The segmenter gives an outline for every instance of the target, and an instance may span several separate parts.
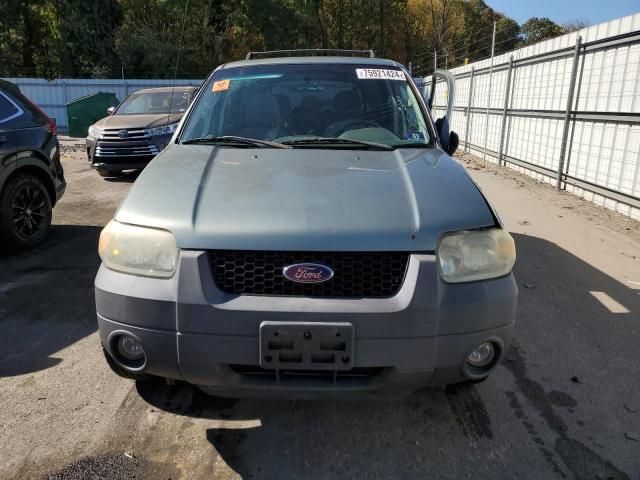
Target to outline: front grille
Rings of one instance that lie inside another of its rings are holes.
[[[219,289],[230,294],[350,298],[375,298],[394,296],[402,286],[408,263],[409,254],[402,252],[297,252],[216,250],[209,252],[209,258],[215,282]],[[324,283],[306,284],[293,282],[283,277],[283,268],[289,265],[308,262],[324,264],[334,271],[334,277]]]
[[[119,145],[111,143],[108,144],[100,142],[96,147],[95,156],[102,157],[129,157],[152,156],[158,155],[159,151],[155,144],[125,144]]]
[[[120,141],[124,142],[134,140],[141,140],[150,138],[150,134],[146,129],[142,128],[135,128],[131,129],[107,129],[103,130],[100,136],[100,140],[120,142]],[[123,136],[120,135],[125,133],[123,132],[127,133]]]
[[[344,380],[369,380],[374,378],[384,372],[385,368],[379,367],[359,367],[344,371],[336,371],[332,370],[328,371],[316,370],[268,370],[257,366],[229,364],[229,368],[234,372],[246,377],[264,378],[276,381],[299,380],[326,380],[333,382]]]

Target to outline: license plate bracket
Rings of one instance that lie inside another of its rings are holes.
[[[340,371],[353,369],[354,355],[354,328],[351,323],[307,322],[281,322],[265,321],[260,324],[260,366],[266,369],[309,370]]]

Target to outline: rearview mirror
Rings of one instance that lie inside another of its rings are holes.
[[[452,130],[449,134],[449,141],[447,147],[447,153],[452,156],[455,152],[457,149],[459,145],[459,137],[457,133],[453,131]]]
[[[112,115],[113,114],[115,110],[115,106],[112,106],[107,109],[107,111],[108,115]]]

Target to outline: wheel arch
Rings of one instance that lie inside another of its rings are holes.
[[[13,159],[9,158],[9,162],[5,161],[6,166],[10,172],[5,178],[1,179],[0,192],[4,189],[5,185],[12,179],[21,174],[30,174],[42,181],[49,195],[52,207],[55,205],[57,200],[55,186],[54,182],[48,170],[50,163],[49,159],[42,153],[35,151],[23,151],[13,155]]]

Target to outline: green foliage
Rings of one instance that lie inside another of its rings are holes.
[[[426,74],[433,70],[433,51],[438,53],[438,67],[448,68],[490,56],[492,25],[496,22],[496,54],[570,31],[584,25],[578,21],[562,27],[548,19],[532,18],[520,27],[513,19],[491,9],[483,0],[90,0],[0,0],[0,76],[83,77],[173,78],[176,71],[179,78],[202,78],[219,64],[243,58],[248,50],[310,48],[374,49],[377,55],[395,59],[405,64],[412,63],[417,73]]]
[[[543,18],[533,17],[523,24],[521,28],[523,37],[523,44],[528,45],[532,44],[561,35],[565,33],[565,29],[548,18]]]

